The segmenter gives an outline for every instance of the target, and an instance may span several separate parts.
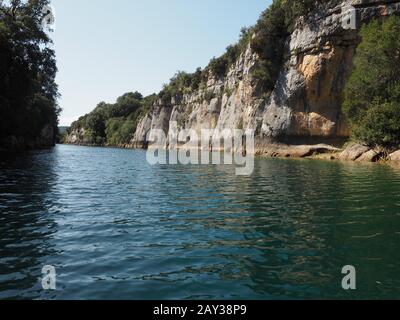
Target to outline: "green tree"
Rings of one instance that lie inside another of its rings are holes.
[[[93,112],[87,117],[86,122],[86,128],[90,129],[92,133],[92,135],[96,141],[100,138],[105,138],[105,120],[103,116],[100,112]]]
[[[107,143],[111,145],[119,145],[128,144],[131,140],[135,132],[136,126],[135,121],[127,120],[119,118],[112,118],[107,121],[106,126]]]
[[[61,109],[57,106],[58,90],[55,80],[57,70],[54,51],[49,46],[52,42],[48,35],[43,28],[41,22],[44,17],[42,10],[44,6],[49,4],[49,0],[36,0],[24,1],[20,0],[4,1],[0,0],[0,142],[10,136],[22,137],[28,140],[33,140],[40,135],[45,126],[52,126],[54,130],[54,141],[57,133],[58,116]]]
[[[376,20],[362,27],[360,33],[362,41],[357,50],[354,62],[354,68],[345,89],[344,96],[343,111],[349,120],[353,135],[357,139],[369,145],[374,146],[378,145],[390,148],[400,144],[400,123],[399,119],[400,109],[400,18],[395,15],[382,21]]]
[[[118,98],[116,104],[111,108],[111,112],[110,116],[115,117],[125,117],[132,113],[136,111],[140,108],[143,97],[140,93],[136,92],[134,93],[130,92],[125,94]]]
[[[389,148],[400,145],[400,112],[399,103],[391,102],[382,103],[378,102],[373,102],[368,109],[364,111],[362,116],[356,126],[353,128],[355,136],[360,140],[367,143],[372,146],[381,146]]]

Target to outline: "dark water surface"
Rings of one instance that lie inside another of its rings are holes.
[[[57,146],[54,150],[15,157],[1,155],[0,160],[0,298],[39,299],[251,299],[400,298],[400,170],[381,165],[359,165],[307,160],[256,159],[255,170],[253,177],[235,177],[235,168],[230,166],[149,166],[143,151],[62,146]],[[344,265],[354,265],[357,270],[357,290],[349,292],[341,288],[341,270]],[[44,265],[54,265],[57,271],[57,291],[43,291],[41,284],[41,270]]]

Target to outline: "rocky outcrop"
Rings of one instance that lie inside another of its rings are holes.
[[[387,157],[386,153],[382,150],[378,148],[374,149],[357,143],[351,143],[338,155],[337,159],[345,161],[366,162],[376,162],[386,160],[391,160],[390,157]]]
[[[342,92],[351,70],[353,57],[360,40],[357,30],[343,28],[348,5],[353,5],[357,12],[358,26],[374,17],[400,12],[399,2],[395,1],[355,1],[345,0],[341,6],[328,6],[297,22],[295,29],[287,41],[286,58],[273,93],[259,92],[252,76],[252,71],[258,59],[249,46],[232,67],[225,78],[217,79],[210,74],[206,86],[195,92],[174,98],[166,104],[159,101],[154,105],[150,113],[140,121],[131,143],[134,147],[147,145],[148,131],[155,128],[166,131],[180,129],[231,129],[252,128],[256,131],[257,152],[276,154],[273,144],[289,138],[294,143],[308,137],[320,143],[332,138],[348,138],[349,130],[341,111]],[[354,160],[367,151],[360,147],[360,150],[350,150],[348,155],[344,154],[341,158]],[[303,155],[303,151],[293,153]]]
[[[290,145],[276,144],[266,145],[265,149],[259,149],[257,154],[269,157],[288,158],[303,158],[310,157],[321,154],[332,154],[340,151],[340,149],[327,145],[323,144],[313,145]]]
[[[70,144],[83,144],[85,140],[85,134],[86,130],[83,128],[80,128],[73,130],[71,133],[66,136],[65,143]]]
[[[381,152],[376,150],[369,150],[363,154],[358,158],[354,161],[359,162],[377,162],[382,159],[384,159],[384,153]]]
[[[354,161],[361,157],[362,155],[370,150],[367,146],[361,145],[357,143],[351,143],[341,152],[339,156],[339,160],[348,161]]]
[[[400,163],[400,150],[396,151],[392,153],[388,156],[388,159],[393,162]]]

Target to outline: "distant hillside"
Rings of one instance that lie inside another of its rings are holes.
[[[58,128],[59,134],[63,135],[64,134],[65,134],[70,127],[66,126],[59,126]]]

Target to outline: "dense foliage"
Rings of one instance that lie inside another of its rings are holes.
[[[139,119],[148,112],[157,97],[154,95],[144,98],[139,92],[131,92],[125,94],[117,99],[116,103],[112,104],[108,104],[104,102],[99,103],[95,109],[90,113],[82,117],[77,121],[73,123],[71,127],[68,131],[79,130],[81,127],[85,129],[84,143],[89,144],[103,145],[107,144],[112,145],[121,145],[128,144],[131,140],[136,129]]]
[[[55,79],[57,70],[54,51],[49,47],[51,40],[43,28],[41,23],[44,16],[42,12],[43,7],[48,4],[49,0],[31,0],[27,1],[15,0],[5,2],[0,0],[0,142],[8,137],[13,136],[27,140],[33,140],[40,135],[43,128],[48,124],[56,130],[60,110],[56,102],[58,95],[58,91]]]
[[[363,27],[361,31],[362,42],[358,47],[354,63],[354,68],[345,90],[344,112],[348,118],[355,138],[371,146],[395,147],[400,145],[400,17],[393,16],[383,21],[376,20]]]

